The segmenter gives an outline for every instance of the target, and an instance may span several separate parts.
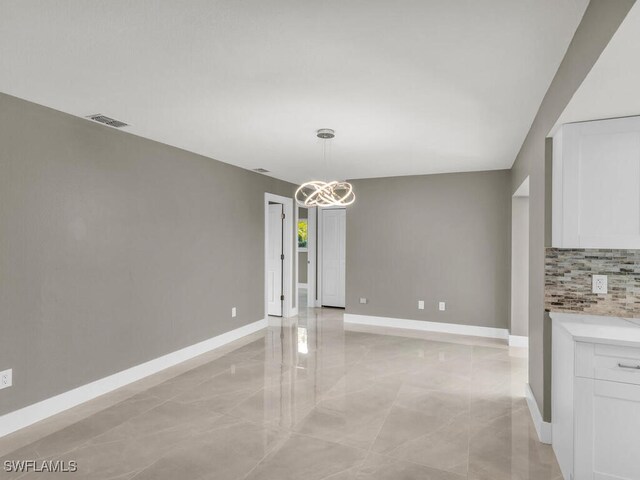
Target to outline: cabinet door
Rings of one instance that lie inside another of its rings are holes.
[[[569,248],[640,248],[640,117],[625,118],[564,125],[559,133],[554,138],[554,197],[554,246]]]
[[[576,406],[575,419],[575,451],[574,480],[640,480],[640,385],[629,384],[584,378],[576,378],[575,391]]]

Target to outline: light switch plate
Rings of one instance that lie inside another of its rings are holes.
[[[237,314],[237,312],[236,307],[232,307],[232,311],[231,314],[232,318],[235,318]]]
[[[12,369],[9,369],[4,371],[0,372],[0,389],[2,389],[7,388],[12,386]]]
[[[361,304],[365,304],[367,303],[367,299],[363,297],[362,296],[359,300],[360,305]]]
[[[445,302],[441,302],[443,301],[439,302],[439,309],[440,311],[444,311],[446,310],[446,306]]]
[[[592,275],[592,293],[599,294],[608,294],[608,279],[606,275]]]
[[[423,300],[419,300],[418,303],[418,309],[423,310],[424,310],[424,302]]]

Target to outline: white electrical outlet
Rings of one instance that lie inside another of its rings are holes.
[[[439,302],[439,311],[444,311],[446,310],[446,306],[445,302],[441,302],[443,301]]]
[[[232,318],[235,318],[237,314],[237,312],[236,307],[232,307],[231,314]]]
[[[592,275],[592,293],[599,294],[608,294],[608,280],[606,275]]]
[[[367,299],[363,297],[362,296],[359,300],[360,305],[361,304],[365,304],[367,303]]]
[[[0,372],[0,389],[2,389],[7,388],[12,386],[12,369],[9,369],[4,371]]]
[[[418,303],[418,309],[423,310],[424,310],[424,302],[423,300],[419,300]]]

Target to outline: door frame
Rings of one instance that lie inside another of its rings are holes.
[[[307,284],[307,307],[311,308],[316,307],[317,290],[316,283],[316,274],[317,268],[316,264],[317,252],[317,234],[316,230],[317,220],[317,208],[307,208],[308,218],[308,247]]]
[[[297,239],[294,228],[294,218],[293,199],[291,198],[265,192],[264,199],[264,253],[263,266],[264,294],[263,298],[264,302],[264,318],[268,319],[268,302],[267,298],[268,292],[268,248],[269,216],[269,202],[282,204],[285,217],[283,224],[283,250],[284,254],[283,273],[283,281],[284,287],[283,291],[284,299],[282,311],[282,317],[289,317],[297,315],[298,311],[297,306],[293,307],[293,301],[294,289],[292,284],[294,277],[294,266],[298,264],[293,257],[293,238],[297,246]],[[294,290],[297,297],[297,283]]]
[[[316,207],[305,207],[295,205],[295,235],[296,239],[295,244],[295,257],[299,263],[299,248],[297,238],[297,227],[299,220],[299,208],[305,208],[307,211],[307,229],[308,234],[307,245],[307,282],[306,286],[307,292],[307,305],[302,306],[305,308],[312,308],[316,306],[316,302],[315,298],[316,294],[316,239]],[[299,301],[299,266],[297,263],[295,271],[296,300]],[[296,308],[298,312],[301,306],[296,303]]]
[[[318,226],[316,247],[317,249],[317,261],[316,265],[317,271],[317,297],[315,303],[316,307],[322,307],[322,291],[323,259],[322,253],[323,249],[322,241],[323,235],[323,217],[322,212],[325,210],[345,210],[346,215],[346,207],[317,207],[317,224]],[[346,291],[345,296],[346,298]]]

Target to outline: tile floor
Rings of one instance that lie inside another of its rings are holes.
[[[274,326],[224,348],[129,386],[0,440],[0,478],[146,479],[244,479],[279,480],[414,479],[437,480],[483,479],[554,480],[561,478],[551,447],[539,443],[523,396],[526,379],[526,350],[507,347],[498,341],[468,337],[366,328],[345,330],[340,309],[303,309],[301,315],[282,326]],[[71,474],[9,474],[1,469],[5,460],[44,460],[76,460],[79,472]]]

